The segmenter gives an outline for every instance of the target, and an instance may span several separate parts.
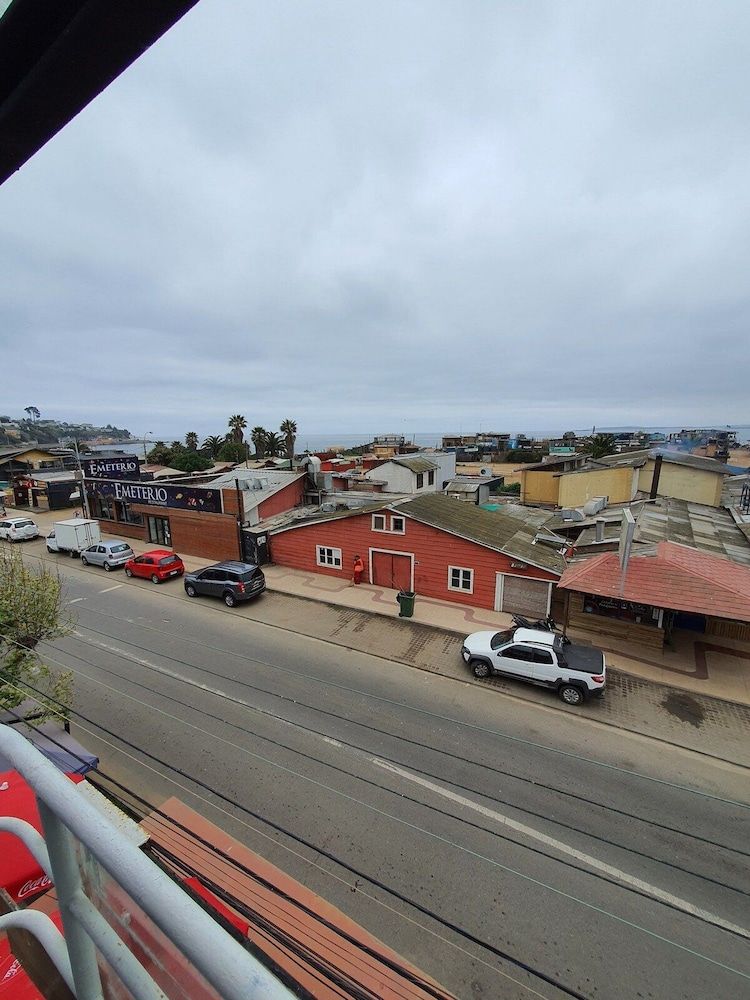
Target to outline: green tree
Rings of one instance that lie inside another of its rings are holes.
[[[221,447],[217,456],[218,460],[224,462],[230,462],[237,464],[245,461],[247,452],[245,443],[235,441],[227,440]]]
[[[228,424],[233,440],[241,443],[244,438],[244,431],[247,426],[247,422],[244,416],[236,414],[229,418]]]
[[[175,455],[185,450],[185,447],[182,442],[178,440],[174,440],[170,445],[169,448],[173,455]]]
[[[261,426],[257,426],[252,429],[250,436],[255,449],[256,458],[261,459],[265,457],[265,440],[268,432]]]
[[[212,466],[213,460],[206,457],[196,451],[184,450],[172,456],[170,464],[173,468],[187,473],[202,472],[206,470]]]
[[[611,434],[598,433],[591,440],[591,454],[594,459],[613,454],[616,437]]]
[[[284,437],[284,445],[287,457],[291,462],[294,458],[297,429],[297,425],[294,420],[287,418],[280,424],[280,430]]]
[[[264,438],[264,450],[265,456],[272,457],[278,457],[284,452],[284,440],[281,435],[268,430]]]
[[[157,441],[152,449],[147,453],[147,461],[152,464],[163,465],[169,465],[172,458],[172,451],[167,447],[163,441]]]
[[[35,651],[38,644],[68,635],[72,630],[72,621],[62,607],[62,585],[58,575],[44,565],[27,565],[17,550],[0,550],[0,710],[14,710],[31,696],[39,704],[29,714],[36,718],[65,717],[72,702],[72,675],[70,671],[54,672],[40,660]]]
[[[207,451],[212,458],[216,458],[224,442],[224,438],[218,435],[212,435],[205,438],[203,445],[203,450]]]
[[[40,417],[40,411],[37,407],[32,405],[24,408],[24,412],[26,412],[31,420],[34,421],[38,420]]]
[[[198,437],[197,432],[191,431],[186,434],[185,439],[185,444],[188,450],[193,452],[197,451],[198,447]]]

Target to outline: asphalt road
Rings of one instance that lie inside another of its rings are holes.
[[[102,769],[156,803],[172,793],[328,899],[463,998],[733,998],[750,997],[750,772],[559,711],[406,667],[373,654],[356,652],[259,622],[207,599],[188,601],[178,581],[158,587],[57,558],[78,623],[74,634],[44,651],[50,662],[75,670],[75,710],[90,719],[72,727],[83,743],[101,756]]]

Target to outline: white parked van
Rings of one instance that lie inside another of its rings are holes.
[[[82,518],[74,518],[54,523],[52,531],[47,536],[46,543],[48,552],[63,552],[68,553],[73,557],[79,557],[82,551],[101,540],[99,522],[95,520]]]

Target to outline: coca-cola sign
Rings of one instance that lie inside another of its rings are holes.
[[[17,900],[19,901],[30,896],[35,895],[51,886],[53,881],[45,874],[43,875],[35,879],[26,881],[19,889],[17,893]]]

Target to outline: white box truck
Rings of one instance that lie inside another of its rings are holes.
[[[46,544],[48,552],[67,552],[73,557],[78,557],[85,548],[100,541],[101,537],[99,522],[95,520],[80,518],[74,518],[53,523],[52,531],[47,535]]]

